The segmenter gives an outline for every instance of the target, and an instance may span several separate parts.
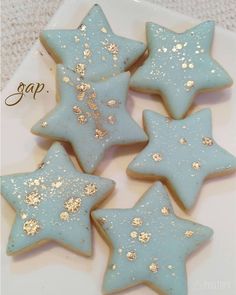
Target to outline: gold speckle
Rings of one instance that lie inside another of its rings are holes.
[[[42,184],[40,183],[44,181],[40,178],[36,179],[32,179],[34,180],[30,179],[28,185],[30,186],[28,187],[35,186],[39,186]]]
[[[96,92],[94,90],[90,95],[89,97],[92,99],[95,99],[96,97]]]
[[[64,221],[68,221],[69,219],[69,213],[65,211],[64,211],[60,213],[60,219]]]
[[[85,194],[90,196],[95,194],[96,193],[98,189],[96,185],[97,184],[91,183],[90,183],[86,185],[84,189],[84,192]]]
[[[58,188],[62,185],[62,181],[56,181],[58,182],[53,182],[52,185],[53,188]]]
[[[170,211],[168,207],[162,207],[161,209],[161,213],[165,216],[169,215]]]
[[[75,43],[76,41],[78,43],[80,40],[78,36],[74,36]]]
[[[192,168],[196,170],[200,169],[201,165],[201,163],[199,162],[193,162],[192,164]]]
[[[108,101],[107,102],[107,106],[112,107],[118,107],[119,103],[116,101],[118,100],[112,99]]]
[[[98,223],[101,225],[103,225],[107,222],[106,218],[102,217],[98,219]]]
[[[63,77],[63,82],[68,83],[70,81],[69,77],[65,77],[67,76]]]
[[[73,106],[73,112],[77,113],[78,114],[82,113],[82,112],[79,106]]]
[[[181,45],[183,44],[178,43],[177,45],[176,43],[176,49],[180,50],[180,48],[181,50],[183,46]]]
[[[101,30],[101,32],[106,33],[107,33],[107,29],[104,27],[102,27]]]
[[[141,243],[148,243],[150,241],[151,237],[151,233],[143,232],[140,233],[138,238]]]
[[[85,115],[79,115],[78,118],[77,117],[79,123],[81,124],[85,124],[87,121],[87,119]]]
[[[85,74],[86,66],[87,65],[83,64],[79,63],[81,64],[76,65],[75,71],[81,75],[82,76],[86,75]]]
[[[107,119],[108,123],[112,124],[112,125],[116,123],[116,117],[114,115],[110,115],[110,117],[109,115]]]
[[[136,239],[138,237],[138,233],[136,231],[132,231],[130,234],[130,237],[134,239]]]
[[[39,179],[35,179],[33,182],[34,185],[39,186],[40,184],[40,180]]]
[[[185,237],[189,238],[193,236],[194,232],[190,230],[188,230],[184,233]]]
[[[141,218],[137,217],[136,217],[132,219],[132,225],[136,227],[138,227],[142,226],[143,222]]]
[[[27,218],[27,214],[23,212],[20,213],[21,219],[23,219],[23,220]]]
[[[86,29],[86,25],[85,24],[81,24],[79,27],[79,28],[81,31],[85,31]]]
[[[82,83],[76,86],[76,87],[80,92],[84,92],[90,89],[90,84],[86,83]]]
[[[149,266],[149,270],[154,273],[158,272],[159,268],[158,264],[154,263],[151,263]]]
[[[38,233],[41,228],[38,221],[34,219],[30,219],[26,221],[23,226],[23,230],[26,235],[31,236],[32,236]]]
[[[48,126],[48,123],[45,121],[41,123],[41,127],[45,128],[46,127]]]
[[[74,197],[71,198],[64,203],[65,210],[66,209],[68,210],[66,211],[73,213],[78,211],[81,205],[81,199],[79,198],[72,198]]]
[[[152,156],[153,160],[157,162],[160,162],[162,159],[162,157],[160,153],[154,153]]]
[[[106,136],[107,135],[107,131],[106,130],[96,129],[95,132],[95,137],[98,139],[100,139]]]
[[[180,138],[179,141],[179,143],[183,145],[187,144],[187,140],[184,138]]]
[[[79,92],[78,96],[77,94],[77,99],[81,101],[84,99],[85,93],[86,92]]]
[[[41,199],[41,197],[39,193],[35,191],[34,191],[30,193],[25,197],[25,198],[24,202],[29,205],[32,206],[36,206],[40,203]]]
[[[87,103],[88,107],[92,110],[97,110],[98,108],[96,103],[94,103],[94,101],[90,99],[87,101]]]
[[[110,43],[106,45],[105,48],[110,52],[113,54],[118,54],[119,51],[118,46],[118,45],[114,43]]]
[[[116,268],[116,264],[112,264],[111,267],[112,270],[115,270]]]
[[[190,89],[191,88],[193,87],[195,83],[194,82],[193,80],[190,80],[186,82],[186,87]]]
[[[126,257],[127,255],[128,260],[131,261],[135,260],[137,257],[136,253],[134,250],[132,251],[127,252]]]
[[[90,49],[85,49],[83,53],[85,58],[91,57],[92,53]]]
[[[213,145],[213,139],[209,137],[203,137],[202,140],[202,142],[204,145],[211,146]]]

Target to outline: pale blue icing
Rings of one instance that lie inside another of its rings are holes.
[[[57,66],[57,84],[59,95],[61,100],[54,110],[41,120],[32,128],[32,132],[44,136],[69,141],[72,145],[82,167],[86,172],[90,173],[94,171],[101,160],[106,149],[111,146],[116,145],[121,145],[147,141],[147,136],[141,128],[131,117],[126,109],[126,98],[128,89],[129,77],[129,73],[122,73],[116,76],[101,82],[81,82],[75,73],[61,65]],[[79,107],[79,114],[73,111],[74,106]],[[78,90],[81,86],[85,88],[83,91]]]
[[[166,106],[173,118],[180,119],[185,115],[192,103],[195,95],[199,92],[206,90],[212,90],[232,85],[232,80],[222,67],[210,56],[210,52],[211,48],[214,31],[214,22],[210,21],[206,21],[197,26],[190,29],[182,33],[176,33],[154,23],[147,23],[146,27],[149,55],[143,66],[138,69],[131,78],[130,84],[132,88],[143,92],[160,93]]]
[[[236,158],[217,144],[212,138],[211,112],[208,108],[195,113],[183,120],[172,120],[157,113],[150,111],[144,111],[144,123],[149,139],[148,145],[136,157],[128,166],[128,171],[134,172],[137,176],[144,177],[150,177],[156,179],[165,179],[175,192],[180,200],[187,209],[192,208],[196,200],[200,189],[205,178],[212,175],[230,172],[236,169]]]
[[[110,193],[114,186],[114,181],[96,176],[81,173],[76,170],[64,149],[60,144],[54,143],[48,152],[39,169],[34,172],[4,176],[1,179],[1,192],[3,196],[16,211],[16,218],[11,231],[7,248],[8,255],[16,254],[20,251],[27,250],[32,246],[36,246],[41,241],[53,240],[82,254],[88,256],[92,253],[90,215],[90,210],[101,201]]]
[[[65,30],[47,30],[42,32],[40,39],[48,51],[53,55],[57,62],[64,64],[75,71],[78,64],[82,64],[85,68],[84,73],[80,76],[92,80],[97,80],[119,74],[127,69],[144,53],[146,46],[141,42],[118,36],[114,34],[100,6],[95,4],[91,9],[86,17],[82,21],[81,25],[77,29]]]
[[[111,253],[103,284],[104,293],[107,294],[125,289],[138,284],[146,284],[158,291],[162,292],[167,295],[187,295],[187,284],[185,262],[187,256],[197,249],[201,245],[212,236],[213,232],[210,228],[178,217],[174,214],[172,206],[168,196],[164,188],[159,181],[150,188],[132,209],[104,209],[93,211],[92,216],[98,226],[106,236],[111,249]],[[139,225],[133,225],[134,218],[139,218]],[[127,253],[134,251],[135,257]]]

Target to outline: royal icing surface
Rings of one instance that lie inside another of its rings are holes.
[[[192,208],[195,203],[198,193],[206,176],[229,172],[236,169],[236,158],[218,145],[212,137],[211,114],[210,109],[205,109],[195,113],[183,120],[172,120],[157,113],[150,111],[144,111],[144,123],[149,139],[148,145],[136,157],[128,166],[128,170],[142,177],[148,176],[155,179],[160,178],[164,178],[173,189],[184,206],[188,209]]]
[[[172,117],[176,119],[180,119],[185,115],[192,103],[195,95],[201,91],[225,87],[232,85],[232,80],[222,67],[210,56],[210,52],[211,48],[214,30],[214,22],[210,21],[206,21],[197,26],[190,29],[182,33],[176,33],[154,23],[147,23],[146,27],[149,55],[143,66],[138,69],[131,78],[130,84],[132,88],[142,91],[147,91],[153,93],[160,93]]]
[[[77,74],[61,65],[57,66],[57,83],[59,94],[61,100],[54,110],[41,120],[32,128],[32,132],[44,136],[65,140],[71,143],[83,169],[89,173],[93,172],[102,158],[105,151],[109,146],[135,143],[148,140],[146,134],[130,116],[125,107],[128,88],[129,77],[129,73],[123,73],[104,81],[93,83],[79,80]]]
[[[1,193],[3,196],[16,211],[16,218],[11,231],[7,248],[7,253],[10,255],[26,250],[42,241],[53,240],[86,256],[91,255],[92,250],[91,237],[90,211],[93,207],[104,199],[114,187],[114,181],[96,176],[89,175],[81,173],[76,170],[61,144],[54,143],[48,152],[40,167],[36,171],[29,173],[18,174],[1,177]]]
[[[173,209],[168,196],[162,184],[159,181],[152,186],[132,209],[104,209],[93,211],[92,215],[97,225],[106,236],[111,247],[111,254],[103,285],[104,293],[107,294],[125,289],[138,284],[146,284],[158,291],[162,292],[167,295],[187,295],[187,284],[185,264],[186,257],[190,254],[212,236],[213,232],[210,228],[178,217],[174,214]]]
[[[40,37],[41,41],[52,56],[55,58],[56,62],[61,63],[75,71],[82,78],[93,80],[98,80],[110,77],[119,74],[127,69],[143,54],[146,48],[142,42],[131,40],[127,38],[121,37],[114,34],[100,6],[96,4],[91,9],[88,14],[83,20],[81,24],[77,29],[65,30],[49,30],[43,31]]]

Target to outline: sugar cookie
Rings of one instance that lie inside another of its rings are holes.
[[[226,87],[232,85],[232,80],[222,67],[210,56],[210,52],[211,48],[214,30],[214,22],[210,21],[206,21],[197,26],[190,29],[182,33],[176,33],[154,23],[147,23],[146,27],[149,53],[149,56],[142,66],[137,70],[131,78],[130,84],[133,89],[145,92],[156,93],[161,95],[166,106],[172,117],[176,119],[182,118],[186,113],[190,107],[196,94],[200,92]]]
[[[166,191],[160,182],[153,185],[144,195],[132,209],[104,209],[93,211],[92,216],[98,228],[108,242],[111,248],[111,254],[103,285],[104,293],[108,294],[122,290],[140,284],[146,284],[162,294],[171,295],[187,295],[187,282],[185,265],[185,261],[188,256],[212,236],[213,232],[210,228],[178,217],[175,215]]]
[[[47,50],[50,53],[57,63],[61,63],[75,71],[82,78],[93,80],[98,80],[110,77],[118,74],[126,70],[144,53],[146,46],[141,42],[118,36],[114,34],[100,6],[95,4],[84,19],[81,24],[77,29],[65,30],[47,30],[42,32],[40,39]]]
[[[104,151],[109,147],[113,145],[121,145],[147,141],[147,137],[143,130],[138,125],[130,116],[126,110],[125,106],[129,80],[129,73],[123,73],[101,82],[88,82],[84,80],[79,80],[77,74],[61,65],[58,65],[57,76],[57,83],[59,95],[61,100],[54,110],[36,124],[32,129],[33,133],[61,140],[69,141],[72,145],[83,170],[92,174],[103,157]]]
[[[236,158],[218,145],[212,137],[211,114],[210,109],[205,109],[195,113],[183,120],[172,120],[157,113],[150,111],[144,111],[144,123],[149,139],[149,143],[139,155],[129,164],[128,169],[129,174],[143,178],[145,177],[165,180],[169,186],[175,193],[186,209],[191,209],[195,203],[199,191],[205,178],[209,176],[230,172],[236,169]]]
[[[49,240],[53,240],[85,256],[90,256],[92,251],[91,237],[90,210],[105,198],[112,190],[114,186],[114,181],[96,176],[84,174],[76,170],[62,146],[58,143],[54,143],[48,152],[40,168],[33,172],[6,176],[1,177],[1,192],[3,196],[16,211],[16,218],[12,229],[7,248],[7,254],[12,255],[27,250]]]

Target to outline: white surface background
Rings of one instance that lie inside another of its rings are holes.
[[[5,201],[2,201],[2,255],[2,293],[8,295],[22,294],[27,295],[62,295],[66,294],[93,295],[100,295],[103,275],[107,263],[109,251],[105,243],[94,229],[94,256],[90,259],[79,256],[55,244],[51,243],[15,258],[5,256],[5,249],[10,229],[14,219],[14,212]],[[51,142],[32,135],[29,130],[33,124],[55,105],[55,91],[54,62],[50,59],[41,45],[36,44],[3,92],[2,103],[2,174],[9,174],[34,170],[45,154]],[[224,177],[207,181],[203,187],[196,206],[189,217],[179,209],[171,198],[173,204],[178,215],[212,227],[216,231],[212,240],[188,259],[187,264],[189,295],[234,295],[236,291],[235,281],[236,267],[236,232],[235,228],[236,190],[235,175]],[[107,16],[114,31],[118,34],[145,41],[144,21],[153,21],[172,29],[180,31],[195,25],[196,21],[145,2],[140,2],[128,0],[111,1],[99,0]],[[151,186],[152,182],[140,181],[128,178],[125,172],[127,166],[141,147],[137,146],[132,148],[111,149],[107,154],[97,173],[102,176],[113,178],[117,184],[115,191],[104,207],[116,208],[123,208],[132,207],[144,192]],[[236,118],[236,89],[234,85],[231,89],[199,95],[196,100],[194,111],[204,107],[211,107],[213,115],[213,133],[217,142],[232,153],[236,154],[236,138],[235,134]],[[236,80],[236,63],[235,59],[236,45],[236,36],[232,33],[217,27],[213,49],[213,55],[228,71],[232,77]],[[92,5],[93,1],[77,0],[68,0],[60,9],[50,23],[50,28],[73,28],[77,26],[82,18]],[[142,109],[151,109],[166,114],[162,104],[159,100],[146,95],[130,92],[128,106],[133,117],[141,124]],[[14,107],[5,107],[4,98],[15,91],[20,81],[28,82],[44,82],[46,86],[44,91],[37,96],[36,100],[32,100],[32,94],[25,95],[22,101]],[[130,295],[150,295],[156,293],[147,287],[141,286],[119,294]]]
[[[2,10],[1,14],[2,18],[2,74],[1,76],[3,87],[11,77],[18,65],[22,60],[24,56],[38,38],[39,33],[47,23],[58,7],[64,1],[60,0],[2,0]],[[153,0],[147,0],[147,1],[158,4],[190,16],[204,20],[209,19],[215,20],[220,25],[225,28],[236,31],[236,5],[235,0]]]

